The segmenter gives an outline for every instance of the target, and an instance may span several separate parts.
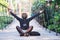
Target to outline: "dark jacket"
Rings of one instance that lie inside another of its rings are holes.
[[[24,20],[25,19],[20,18],[14,14],[15,13],[10,12],[12,16],[14,16],[20,23],[21,29],[25,30],[29,28],[29,22],[34,18],[40,15],[40,13],[38,13],[35,15],[29,18]]]

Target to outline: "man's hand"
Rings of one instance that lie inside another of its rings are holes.
[[[9,13],[13,12],[14,9],[12,7],[10,3],[9,4],[7,8],[7,9]]]
[[[43,13],[44,11],[45,10],[40,10],[40,13]]]
[[[9,13],[13,11],[12,10],[11,8],[8,8],[8,11]]]

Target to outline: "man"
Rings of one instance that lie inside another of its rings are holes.
[[[20,27],[18,26],[16,26],[17,31],[21,34],[20,35],[28,36],[31,31],[32,31],[33,27],[34,26],[29,26],[29,22],[34,18],[40,15],[43,11],[44,10],[39,11],[41,12],[39,13],[34,16],[27,19],[28,15],[26,13],[22,13],[22,18],[20,18],[14,14],[10,8],[8,8],[9,13],[17,19],[20,23]]]

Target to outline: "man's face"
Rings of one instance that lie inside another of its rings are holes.
[[[22,18],[25,19],[27,18],[27,14],[26,13],[22,13]]]

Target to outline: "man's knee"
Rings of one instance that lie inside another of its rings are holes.
[[[33,28],[33,26],[29,26],[31,27],[32,30]]]
[[[16,26],[17,31],[21,34],[23,33],[20,31],[22,31],[20,27],[18,26]]]
[[[32,27],[33,29],[33,26]]]

